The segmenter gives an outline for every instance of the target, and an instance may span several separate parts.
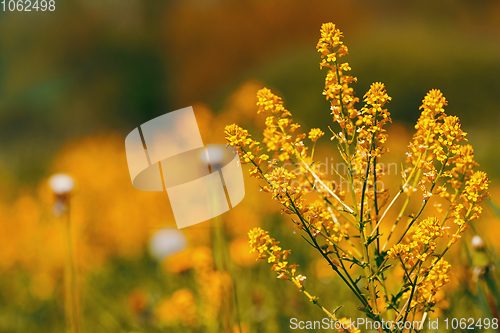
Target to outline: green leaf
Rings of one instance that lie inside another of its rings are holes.
[[[366,244],[366,246],[368,246],[375,240],[381,236],[380,234],[377,234],[373,236],[368,238]]]
[[[333,315],[335,315],[343,306],[344,305],[340,305],[336,307],[332,312]]]

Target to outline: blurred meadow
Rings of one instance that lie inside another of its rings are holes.
[[[322,94],[325,73],[319,69],[320,56],[315,48],[322,22],[333,22],[344,32],[350,55],[346,58],[359,81],[353,87],[360,99],[373,82],[383,82],[392,100],[387,106],[394,122],[388,126],[388,162],[398,163],[398,174],[387,175],[385,185],[392,197],[400,185],[400,169],[424,96],[430,89],[439,88],[448,99],[447,113],[459,117],[482,170],[489,175],[491,197],[480,220],[476,221],[446,258],[454,267],[450,285],[445,286],[447,298],[431,316],[499,318],[500,302],[497,277],[500,227],[500,155],[498,135],[500,113],[500,1],[386,1],[344,0],[340,1],[260,0],[122,0],[56,0],[55,12],[22,12],[0,11],[0,332],[68,332],[68,291],[64,282],[68,269],[68,237],[63,233],[70,218],[75,278],[72,303],[77,305],[79,332],[290,332],[289,319],[295,317],[320,320],[322,315],[301,293],[275,277],[265,262],[256,261],[256,253],[249,253],[247,231],[261,225],[292,251],[293,262],[299,264],[310,288],[330,310],[343,303],[342,317],[358,317],[357,302],[329,268],[293,230],[293,226],[268,194],[259,191],[259,183],[244,166],[246,197],[238,206],[214,220],[177,231],[166,193],[137,191],[131,184],[125,156],[124,137],[141,123],[168,112],[193,105],[204,143],[224,143],[224,126],[237,122],[258,139],[266,118],[257,114],[256,92],[264,86],[274,90],[304,129],[318,127],[328,134],[316,146],[318,160],[338,159],[328,128],[332,123],[329,105]],[[49,176],[62,172],[75,178],[75,189],[64,198],[55,194],[49,185]],[[484,239],[488,255],[476,253],[470,243],[476,233]],[[477,279],[478,270],[489,268],[489,276]]]

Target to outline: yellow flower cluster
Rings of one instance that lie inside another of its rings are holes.
[[[478,203],[482,201],[485,197],[489,196],[488,191],[488,185],[490,182],[487,177],[486,173],[481,171],[475,172],[467,183],[463,195],[462,193],[462,198],[469,203]]]
[[[262,162],[269,159],[269,155],[260,155],[266,158],[257,158],[259,143],[249,138],[248,132],[235,125],[226,126],[226,139],[229,145],[236,145],[244,164],[249,161],[254,165],[250,170],[250,175],[265,179],[267,184],[261,187],[262,191],[272,193],[272,198],[278,201],[282,206],[282,212],[297,216],[299,219],[293,219],[296,230],[306,230],[315,237],[321,234],[329,247],[343,240],[347,234],[346,222],[342,225],[336,221],[338,212],[320,202],[308,203],[303,195],[304,192],[315,190],[324,198],[331,198],[335,190],[330,183],[327,188],[315,185],[317,180],[321,180],[325,177],[307,154],[307,149],[302,140],[308,136],[314,143],[325,133],[316,127],[307,134],[303,133],[294,134],[300,126],[293,122],[290,112],[284,108],[281,98],[275,95],[266,87],[258,91],[257,96],[258,113],[266,115],[263,141],[269,153],[273,158],[266,168],[262,167]],[[273,270],[286,269],[282,261],[274,262],[276,256],[260,251],[259,256],[267,256],[274,264]],[[301,162],[300,166],[292,172],[283,166],[278,165],[279,161],[292,166],[297,161]],[[301,286],[304,278],[290,278],[297,286]],[[308,178],[308,169],[316,173],[316,180]],[[294,275],[296,266],[291,266],[290,274]],[[281,278],[288,278],[283,270],[279,276]],[[254,151],[250,151],[252,146]],[[335,205],[339,204],[336,200]]]
[[[444,236],[445,234],[444,230],[438,218],[431,217],[423,220],[417,225],[411,233],[411,237],[406,237],[411,239],[407,244],[399,243],[389,250],[388,254],[391,259],[401,259],[405,265],[406,265],[410,268],[417,264],[419,261],[423,262],[433,254],[437,246],[436,239]]]
[[[415,127],[416,131],[409,144],[401,189],[385,209],[389,196],[388,189],[377,186],[385,171],[379,160],[388,151],[386,125],[392,121],[385,104],[391,100],[383,83],[374,82],[363,98],[364,105],[359,111],[354,107],[359,100],[350,86],[357,79],[345,74],[351,70],[349,63],[340,63],[339,59],[349,53],[342,40],[342,32],[332,23],[322,24],[317,50],[321,53],[320,68],[328,68],[323,94],[330,103],[333,121],[339,124],[340,132],[331,130],[346,168],[340,178],[348,183],[352,197],[345,201],[345,192],[328,182],[313,159],[316,142],[325,134],[320,128],[313,128],[306,134],[296,130],[301,126],[293,122],[291,113],[284,107],[282,99],[265,87],[257,92],[258,113],[266,115],[263,142],[269,155],[259,155],[259,143],[250,139],[248,132],[235,125],[226,126],[226,139],[229,144],[237,147],[244,163],[253,163],[250,174],[266,181],[261,191],[270,193],[282,206],[282,212],[291,215],[296,231],[302,231],[304,237],[354,293],[373,318],[381,318],[379,291],[383,291],[385,301],[402,308],[393,307],[398,318],[403,314],[405,319],[418,314],[409,312],[417,305],[429,312],[442,295],[441,287],[449,281],[447,274],[451,266],[442,258],[472,220],[477,219],[481,213],[480,203],[488,194],[488,180],[485,173],[475,171],[474,151],[470,145],[465,145],[467,134],[463,131],[458,117],[446,115],[444,108],[448,103],[441,91],[434,89],[428,92],[420,105],[421,114]],[[257,252],[258,258],[267,259],[280,278],[290,280],[303,291],[303,277],[295,276],[296,265],[288,265],[287,258],[289,251],[283,251],[276,241],[264,230],[256,228],[249,232],[251,252]],[[394,265],[387,264],[388,259],[399,260],[404,273],[401,289],[395,296],[387,292],[385,271]],[[390,209],[405,192],[406,198],[389,232],[385,232],[382,221],[392,219]],[[447,222],[453,218],[458,227],[443,252],[438,251],[439,239],[450,233]],[[432,197],[441,217],[420,217]],[[414,192],[423,197],[420,207],[409,203]],[[356,282],[365,277],[368,294],[359,290]],[[363,270],[363,275],[353,279],[351,268],[355,265]],[[397,227],[405,228],[399,240],[391,243]],[[313,142],[310,155],[304,142],[306,136]],[[411,217],[405,226],[397,225],[406,215]],[[310,200],[309,191],[315,191],[319,198]],[[261,167],[262,161],[269,161],[266,169]],[[401,303],[401,298],[408,299],[406,306]],[[286,165],[295,165],[295,170],[290,170]],[[447,200],[447,212],[442,208]],[[393,244],[386,252],[387,244]],[[416,209],[412,214],[406,210]],[[316,298],[309,296],[316,303]]]
[[[295,133],[300,126],[292,121],[291,114],[284,106],[281,98],[272,93],[268,88],[262,88],[257,93],[257,99],[258,113],[266,115],[263,142],[266,146],[269,155],[263,154],[257,157],[260,149],[259,142],[250,139],[247,131],[234,124],[226,126],[225,133],[226,141],[237,148],[243,163],[252,163],[254,167],[250,168],[250,175],[267,180],[267,185],[262,186],[262,191],[271,193],[273,198],[283,205],[283,212],[293,215],[302,215],[308,211],[309,207],[302,196],[303,192],[315,191],[325,198],[329,198],[335,195],[342,195],[336,192],[332,184],[316,184],[323,181],[325,177],[319,170],[319,166],[314,164],[311,156],[307,154],[308,149],[305,145],[303,140],[307,137],[314,143],[325,134],[318,128],[313,128],[307,133]],[[283,166],[279,166],[280,161],[285,165],[293,165],[298,166],[292,173]],[[324,216],[328,216],[322,214],[320,219],[315,218],[319,230]],[[296,222],[296,227],[303,228],[302,220]],[[343,239],[334,233],[331,239]],[[261,163],[270,160],[266,168]],[[338,200],[334,200],[333,207],[339,204]],[[307,174],[313,171],[315,179]],[[334,231],[335,228],[326,227]],[[335,212],[328,215],[339,214]]]
[[[434,157],[428,152],[438,152],[442,149],[439,140],[434,140],[439,134],[441,129],[440,122],[445,116],[443,107],[447,105],[447,102],[441,91],[433,88],[425,97],[420,108],[422,111],[415,127],[416,131],[409,146],[410,150],[407,154],[407,162],[416,169],[420,169],[427,173],[423,180],[429,179],[432,182],[435,178],[437,172],[432,162]],[[406,171],[410,175],[411,169]]]
[[[436,194],[451,201],[452,206],[456,198],[451,196],[447,191],[445,186],[435,186],[439,177],[446,178],[452,188],[459,189],[466,180],[471,177],[473,167],[477,165],[474,159],[473,148],[469,145],[460,144],[466,140],[466,133],[462,131],[460,122],[458,117],[445,115],[444,108],[448,102],[439,90],[433,89],[427,94],[422,103],[422,113],[415,127],[417,130],[410,144],[410,150],[407,154],[407,162],[413,167],[406,170],[407,177],[416,174],[415,170],[419,170],[424,173],[420,185],[424,195],[424,199],[429,199],[431,195]],[[435,168],[434,159],[442,165],[440,169]],[[408,186],[404,190],[410,194],[413,189]],[[430,184],[430,188],[425,186],[426,183]],[[451,166],[450,170],[445,168]]]
[[[250,137],[247,130],[245,130],[235,124],[230,125],[226,126],[225,131],[225,137],[228,143],[229,144],[236,147],[245,147],[248,145],[252,144],[254,142]]]
[[[307,204],[303,195],[303,189],[299,185],[303,184],[298,180],[296,175],[283,167],[276,167],[271,172],[264,175],[264,177],[267,181],[268,185],[262,186],[262,191],[272,193],[272,197],[283,205],[282,211],[287,214],[299,216],[299,220],[294,221],[295,223],[296,231],[308,229],[311,234],[315,237],[320,234],[330,246],[343,240],[347,234],[348,222],[342,225],[338,222],[334,211],[333,211],[326,206],[324,201],[317,201]]]
[[[273,196],[282,196],[286,197],[287,193],[289,195],[299,192],[297,188],[293,186],[293,181],[297,176],[283,167],[278,167],[273,169],[271,173],[266,174],[265,177],[269,184],[269,186],[264,186],[263,189],[265,192],[269,192],[273,193]],[[288,200],[285,201],[288,202]]]
[[[454,156],[459,154],[460,148],[459,143],[465,140],[466,133],[461,130],[460,122],[458,117],[454,116],[448,116],[443,119],[443,123],[438,128],[439,133],[438,142],[440,145],[433,150],[436,155],[436,159],[442,163],[445,163],[446,159]]]
[[[323,136],[325,133],[318,128],[315,128],[311,129],[308,135],[308,137],[312,142],[316,142],[319,138]]]
[[[272,93],[270,89],[264,88],[259,90],[257,94],[257,98],[258,100],[257,105],[259,108],[257,112],[260,113],[269,114],[282,117],[291,116],[290,112],[284,108],[282,100],[280,97]]]
[[[348,49],[341,40],[343,34],[333,23],[329,22],[322,25],[320,32],[321,36],[317,44],[317,50],[322,53],[321,57],[322,59],[321,66],[331,67],[330,63],[334,63],[337,61],[337,57],[339,58],[348,54]]]
[[[278,279],[291,280],[299,289],[303,289],[303,284],[306,277],[302,275],[295,275],[298,265],[294,264],[289,266],[287,260],[290,250],[283,250],[275,239],[270,237],[268,232],[260,228],[254,228],[248,232],[249,238],[250,252],[256,252],[258,256],[257,259],[267,259],[268,263],[273,263],[272,270],[276,271]]]
[[[261,187],[264,192],[272,193],[272,198],[278,201],[284,206],[283,211],[288,214],[295,214],[296,212],[303,213],[307,210],[304,201],[300,187],[300,182],[294,180],[297,178],[295,174],[282,167],[278,167],[273,169],[271,173],[268,173],[264,176],[268,183],[268,185]]]
[[[411,252],[410,246],[407,244],[399,243],[395,245],[388,251],[388,255],[390,259],[398,260],[399,259],[405,264],[411,263],[407,266],[412,266],[414,261],[414,257],[411,253],[410,250]]]
[[[387,150],[383,145],[387,140],[388,136],[382,127],[387,123],[392,121],[389,112],[383,108],[386,102],[390,101],[391,97],[387,95],[384,84],[378,82],[371,85],[369,91],[365,94],[364,99],[366,106],[361,109],[361,114],[356,122],[358,136],[358,147],[364,150],[365,155],[371,151],[371,155],[375,157],[379,157]]]
[[[418,254],[416,256],[418,260],[424,261],[434,252],[437,246],[435,240],[440,237],[444,237],[444,230],[439,220],[435,217],[431,217],[423,220],[418,225],[412,237],[412,241],[409,246]]]
[[[361,332],[356,326],[351,319],[343,318],[338,320],[340,324],[341,328],[339,329],[338,330],[339,333],[361,333]]]
[[[268,88],[263,88],[257,92],[258,100],[259,112],[263,113],[268,115],[265,121],[266,128],[263,130],[264,137],[263,141],[267,146],[268,151],[274,151],[273,159],[278,159],[281,161],[288,161],[290,157],[299,154],[303,157],[307,151],[302,141],[307,135],[302,133],[296,135],[294,140],[291,135],[301,126],[293,122],[290,112],[284,108],[280,97],[276,96]]]
[[[351,70],[348,63],[338,64],[337,59],[348,54],[348,49],[341,40],[343,36],[342,32],[332,23],[324,23],[321,28],[321,36],[316,48],[321,54],[322,60],[320,64],[321,68],[325,67],[329,68],[325,81],[325,87],[323,93],[330,102],[333,120],[339,124],[343,132],[338,135],[341,142],[353,141],[346,136],[352,136],[354,131],[354,126],[352,120],[360,114],[353,106],[360,100],[354,96],[354,91],[349,85],[357,80],[357,78],[343,74]]]
[[[418,286],[415,292],[410,308],[413,308],[419,305],[428,306],[432,306],[440,300],[439,293],[445,284],[449,283],[450,279],[447,273],[451,270],[451,265],[443,259],[441,259],[434,264],[432,268],[428,273],[425,279]],[[411,295],[411,291],[404,292],[403,298],[406,299]]]
[[[329,211],[324,202],[318,200],[308,206],[308,210],[304,215],[305,220],[307,220],[311,226],[311,232],[313,236],[315,236],[324,231],[323,236],[328,244],[332,246],[341,242],[346,237],[349,224],[345,223],[341,225],[333,213]]]
[[[342,34],[331,22],[322,26],[320,39],[317,46],[318,51],[322,54],[322,60],[320,66],[329,68],[325,81],[325,88],[323,93],[330,102],[334,122],[339,123],[341,130],[338,134],[332,131],[334,137],[344,146],[341,150],[341,155],[346,163],[350,165],[351,181],[355,178],[366,185],[364,190],[360,187],[350,189],[355,192],[357,198],[365,195],[383,205],[388,195],[387,189],[375,189],[374,185],[384,174],[384,169],[376,165],[376,160],[388,149],[383,145],[387,140],[387,135],[383,127],[386,123],[391,122],[390,114],[384,107],[385,103],[392,99],[386,93],[385,86],[381,83],[373,83],[364,97],[365,105],[359,112],[354,106],[359,101],[350,85],[358,79],[344,74],[352,69],[348,63],[339,63],[338,59],[348,53],[348,49],[341,40]],[[367,178],[365,175],[371,168],[372,161],[375,176]],[[349,152],[351,143],[356,143],[352,156]],[[376,209],[371,212],[373,219],[378,219]]]
[[[461,195],[462,203],[460,203],[455,206],[454,213],[455,223],[462,227],[467,222],[479,218],[482,211],[480,204],[484,198],[489,197],[488,188],[490,182],[487,177],[486,173],[479,171],[474,173],[466,183],[465,188]]]
[[[392,121],[388,110],[383,107],[391,98],[386,92],[384,84],[377,82],[371,85],[369,90],[364,97],[365,106],[361,110],[355,124],[357,136],[356,149],[352,157],[352,169],[353,177],[359,178],[361,182],[365,182],[367,190],[365,196],[373,200],[377,199],[381,207],[388,195],[388,189],[374,189],[375,182],[380,181],[384,173],[384,169],[380,166],[376,166],[369,165],[382,156],[382,154],[388,151],[384,144],[387,142],[388,136],[383,126]],[[376,177],[370,177],[366,178],[366,170],[370,170],[375,173]],[[362,188],[356,188],[354,189],[361,202]],[[373,210],[373,218],[377,219],[376,212]],[[375,191],[377,197],[375,199]]]
[[[260,150],[259,144],[260,143],[250,138],[249,132],[234,124],[225,127],[225,137],[228,143],[229,144],[237,148],[241,158],[242,163],[245,164],[255,160]],[[265,156],[261,156],[262,160],[267,159]],[[248,146],[246,150],[244,149]]]
[[[445,172],[444,175],[446,175],[450,178],[447,182],[451,184],[452,188],[459,189],[463,185],[464,181],[470,178],[474,172],[473,168],[479,164],[474,161],[474,151],[472,145],[461,145],[457,154],[453,157],[452,162],[454,163],[453,167],[449,172]]]

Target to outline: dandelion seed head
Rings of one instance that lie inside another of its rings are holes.
[[[159,261],[171,256],[184,250],[187,246],[187,240],[183,232],[175,228],[170,227],[166,227],[159,230],[152,236],[149,242],[149,251],[153,258]]]
[[[70,176],[66,174],[61,173],[57,173],[50,177],[49,181],[49,185],[52,191],[57,195],[63,195],[67,194],[73,190],[75,186],[75,180]]]
[[[485,244],[483,240],[480,236],[477,235],[473,237],[471,241],[471,246],[476,250],[481,250],[485,248]]]

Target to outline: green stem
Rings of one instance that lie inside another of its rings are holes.
[[[79,294],[78,290],[77,273],[74,255],[74,249],[72,237],[72,227],[70,213],[70,199],[66,197],[65,202],[67,209],[65,214],[66,220],[64,224],[67,256],[65,268],[65,280],[66,312],[68,323],[68,330],[72,333],[81,333],[80,324]]]
[[[309,236],[314,245],[314,246],[327,261],[335,272],[338,274],[345,283],[358,298],[363,304],[365,306],[369,307],[368,303],[360,293],[359,295],[356,290],[343,275],[338,269],[336,264],[334,264],[328,256],[321,248],[318,244],[315,237],[311,234],[308,225],[310,225],[301,215],[298,211],[293,201],[287,193],[287,196],[289,199],[293,209],[301,221],[303,225],[303,229]]]

